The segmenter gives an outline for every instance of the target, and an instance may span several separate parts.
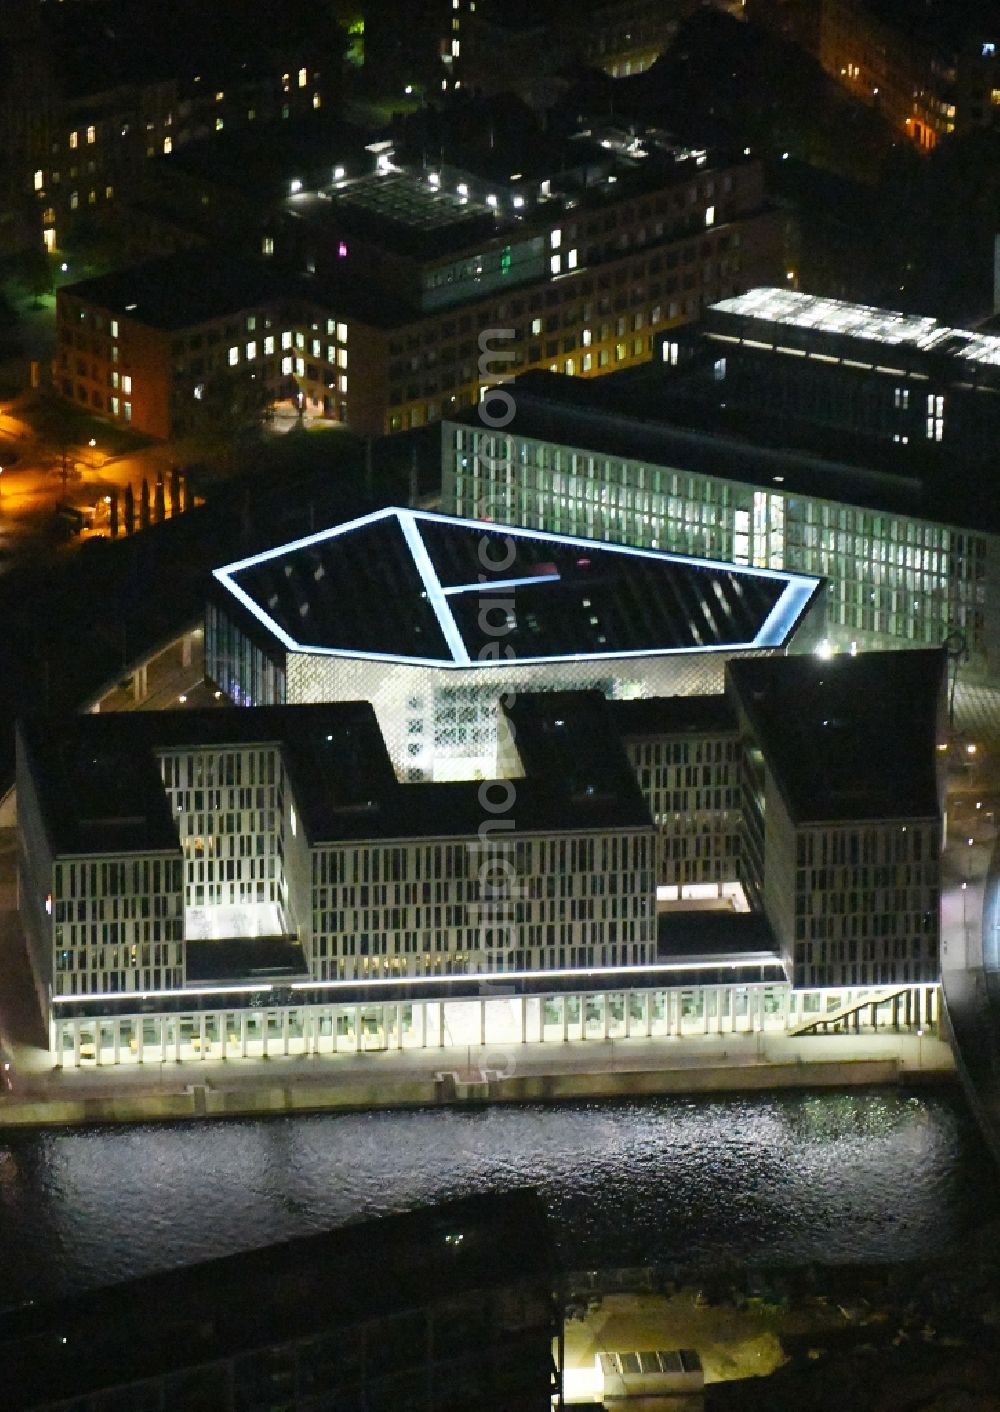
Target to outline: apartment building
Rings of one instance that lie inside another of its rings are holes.
[[[187,6],[174,7],[167,25],[153,11],[137,15],[133,7],[111,1],[100,6],[43,4],[38,0],[25,0],[10,14],[9,33],[0,35],[10,60],[10,80],[0,91],[0,145],[7,156],[0,188],[6,205],[23,214],[22,235],[52,251],[64,244],[74,226],[105,219],[109,205],[135,189],[149,160],[187,144],[235,127],[291,120],[329,104],[338,68],[324,38],[313,25],[311,34],[290,12],[269,38],[267,27],[245,26],[242,33],[227,32],[226,46],[219,46],[212,33]],[[261,0],[259,17],[266,22],[268,4]]]
[[[769,437],[763,378],[745,403],[754,423],[718,405],[729,393],[716,390],[708,403],[673,396],[670,381],[650,371],[648,380],[610,380],[585,396],[569,379],[533,374],[513,384],[514,418],[502,432],[483,426],[472,412],[442,423],[442,509],[448,513],[677,552],[825,577],[830,645],[842,651],[950,643],[961,653],[963,671],[989,679],[1000,673],[1000,620],[991,608],[1000,590],[1000,533],[982,474],[955,475],[951,462],[919,471],[901,459],[911,449],[889,440],[877,470],[843,460],[849,438],[826,435],[827,452],[790,449],[797,423],[783,414],[781,442]],[[929,383],[881,374],[872,367],[862,375],[904,389],[914,405]],[[718,343],[707,366],[723,360],[738,387],[732,343]],[[807,361],[775,353],[768,367]],[[902,361],[899,348],[867,355]],[[921,409],[916,426],[925,445],[927,420]],[[835,371],[830,362],[816,361],[824,377]],[[934,436],[940,419],[929,413]]]
[[[892,124],[922,150],[931,150],[943,136],[980,127],[994,127],[1000,119],[1000,80],[997,55],[1000,36],[995,8],[986,0],[957,6],[938,0],[916,7],[904,0],[820,0],[818,56],[824,69],[858,98],[880,110]]]
[[[205,675],[237,706],[364,699],[373,703],[394,766],[403,780],[491,777],[497,766],[497,700],[525,692],[574,687],[620,697],[721,692],[725,660],[736,653],[808,650],[825,636],[822,583],[813,577],[734,566],[409,510],[390,508],[215,570],[206,612]]]

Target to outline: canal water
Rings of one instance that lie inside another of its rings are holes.
[[[677,1264],[693,1272],[713,1265],[896,1262],[937,1256],[1000,1213],[995,1173],[957,1090],[909,1093],[894,1089],[568,1105],[334,1115],[0,1134],[0,1307],[68,1292],[450,1197],[534,1185],[545,1195],[563,1262],[571,1269]]]

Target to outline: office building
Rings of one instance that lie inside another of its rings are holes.
[[[748,408],[766,400],[770,417],[847,434],[877,450],[898,446],[900,468],[907,466],[908,448],[929,453],[950,465],[981,466],[992,461],[1000,431],[1000,335],[948,327],[931,318],[810,295],[784,288],[760,288],[720,301],[707,310],[696,334],[685,331],[663,342],[660,357],[668,367],[688,358],[699,360],[726,405]]]
[[[622,740],[660,835],[658,892],[661,902],[719,894],[740,898],[765,917],[794,987],[902,986],[938,980],[939,895],[946,737],[944,652],[932,651],[733,660],[727,665],[725,694],[706,699],[678,698],[601,702],[608,734]],[[555,697],[563,720],[595,708],[580,692]],[[518,704],[529,719],[531,698]]]
[[[0,1314],[0,1353],[5,1371],[5,1408],[13,1412],[190,1412],[211,1407],[221,1412],[313,1412],[320,1408],[374,1407],[392,1412],[547,1412],[562,1383],[562,1311],[556,1294],[557,1268],[542,1201],[532,1190],[458,1200],[327,1231],[69,1296]]]
[[[727,689],[738,716],[744,760],[742,881],[750,901],[766,913],[795,986],[894,985],[938,979],[939,973],[939,897],[946,737],[944,652],[925,651],[789,659],[779,662],[731,662]]]
[[[659,833],[657,895],[661,902],[727,896],[742,900],[741,871],[743,818],[742,805],[742,756],[737,716],[725,693],[702,696],[678,696],[608,701],[607,706],[611,728],[623,745]]]
[[[365,171],[348,136],[322,173],[315,169],[313,144],[285,174],[279,199],[253,180],[258,166],[167,158],[157,194],[134,203],[125,221],[130,241],[171,252],[195,240],[204,248],[61,289],[56,380],[62,395],[124,420],[125,398],[115,396],[113,363],[90,360],[87,382],[74,375],[81,348],[96,323],[129,321],[144,361],[130,372],[161,388],[154,411],[131,402],[132,426],[162,438],[184,430],[206,370],[231,379],[252,378],[273,398],[289,398],[309,413],[347,422],[361,433],[376,435],[423,426],[460,407],[476,405],[491,382],[524,368],[539,366],[589,379],[650,360],[657,334],[698,316],[705,304],[777,276],[784,266],[785,218],[765,201],[761,162],[680,147],[657,132],[633,134],[606,127],[557,141],[528,136],[495,151],[454,137],[434,168],[386,139],[367,144]],[[256,200],[259,215],[237,223],[255,243],[220,255],[217,242],[230,239],[231,213]],[[246,338],[248,316],[270,322],[271,338]],[[218,348],[206,348],[207,321],[220,325]],[[328,330],[345,331],[335,344]]]
[[[827,630],[832,646],[843,651],[952,644],[967,675],[990,679],[1000,674],[1000,619],[990,606],[1000,600],[1000,530],[988,481],[982,474],[957,474],[945,464],[906,461],[911,448],[888,440],[873,470],[870,438],[857,447],[848,433],[796,421],[764,375],[782,379],[785,366],[814,366],[822,380],[838,375],[832,351],[809,358],[794,330],[768,335],[764,326],[743,333],[761,346],[750,353],[763,359],[752,396],[747,377],[744,406],[728,406],[731,368],[735,403],[742,378],[738,335],[730,332],[703,357],[708,377],[679,377],[675,392],[669,363],[641,378],[612,379],[584,392],[570,379],[531,373],[511,386],[516,415],[502,431],[484,427],[471,411],[442,424],[442,511],[494,521],[825,577],[827,584]],[[925,412],[929,376],[898,347],[868,347],[865,369],[845,367],[843,375],[885,384],[890,415],[907,418],[924,445],[936,447],[937,426],[965,416],[940,392],[943,414]],[[829,419],[836,401],[811,394]],[[893,388],[910,399],[908,408],[893,409]],[[959,391],[976,402],[992,402],[992,393]],[[771,350],[779,337],[802,356]],[[712,381],[714,363],[724,363],[725,383]],[[994,371],[984,364],[975,371],[985,385]],[[891,358],[892,373],[875,368],[881,357]],[[771,422],[767,408],[773,397],[780,411]],[[876,402],[857,393],[858,407]],[[899,374],[913,362],[914,376]]]
[[[574,687],[620,697],[720,691],[726,659],[743,653],[809,650],[825,637],[822,585],[816,577],[707,561],[408,510],[387,509],[216,570],[206,611],[205,674],[237,706],[365,699],[373,703],[394,767],[406,780],[490,777],[496,766],[496,701],[522,692]]]
[[[20,910],[43,1014],[77,996],[84,1006],[129,992],[137,1001],[191,989],[414,976],[442,976],[646,963],[655,958],[655,828],[623,751],[609,747],[585,713],[569,723],[540,707],[517,741],[518,781],[398,784],[370,704],[356,703],[266,709],[93,715],[61,722],[29,721],[19,727],[17,788]]]

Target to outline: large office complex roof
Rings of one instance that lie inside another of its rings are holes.
[[[746,567],[404,509],[387,509],[215,570],[222,591],[240,603],[286,651],[393,660],[449,668],[483,667],[689,652],[780,648],[788,642],[822,584],[814,577]]]
[[[937,751],[945,658],[942,648],[834,656],[828,660],[812,654],[770,660],[762,658],[732,661],[727,668],[728,681],[748,719],[795,823],[936,817],[938,813]]]
[[[160,758],[169,752],[269,745],[279,748],[299,816],[311,845],[367,840],[477,836],[484,817],[480,781],[399,783],[372,707],[367,701],[249,708],[90,714],[61,719],[31,718],[19,724],[20,748],[27,758],[52,852],[62,857],[179,851],[178,833],[161,776]],[[648,808],[623,753],[592,748],[597,735],[593,722],[569,733],[553,730],[544,709],[519,723],[526,775],[517,785],[517,827],[522,833],[652,828]]]
[[[1000,366],[1000,337],[949,327],[928,316],[911,315],[891,310],[807,294],[787,289],[762,287],[711,305],[711,312],[757,321],[790,329],[805,330],[827,335],[838,335],[892,347],[904,347],[923,352],[932,351],[976,363]]]

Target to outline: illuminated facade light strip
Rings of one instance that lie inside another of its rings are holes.
[[[213,576],[264,626],[290,651],[298,650],[298,644],[272,617],[263,610],[249,594],[229,578],[226,570],[218,569],[213,572]]]
[[[86,1002],[154,1001],[158,999],[272,993],[277,990],[340,992],[349,990],[439,986],[447,988],[476,982],[501,984],[512,981],[542,981],[559,978],[617,977],[682,974],[694,971],[741,970],[771,966],[783,970],[781,959],[776,953],[759,952],[647,965],[611,966],[588,969],[568,969],[473,972],[441,976],[405,976],[358,978],[352,980],[273,982],[165,989],[152,992],[102,992],[83,995],[57,995],[52,997],[53,1005],[79,1004]],[[487,994],[480,996],[461,996],[461,1000],[492,998]]]
[[[416,524],[413,512],[398,510],[397,515],[400,526],[428,598],[437,618],[439,625],[451,652],[454,663],[461,666],[471,666],[469,654],[450,608],[428,552]]]
[[[424,521],[604,554],[615,554],[723,573],[729,576],[778,580],[786,587],[778,605],[788,601],[788,589],[797,585],[802,590],[801,602],[808,602],[820,579],[781,570],[733,563],[511,526],[486,526],[484,521],[392,508],[382,510],[212,571],[214,576],[288,651],[313,655],[434,667],[445,670],[462,669],[474,665],[447,600],[452,595],[472,591],[487,592],[525,584],[563,581],[556,575],[528,575],[513,579],[442,587],[418,527]],[[451,655],[438,658],[313,645],[293,638],[232,576],[237,572],[395,516]],[[773,610],[753,641],[677,647],[582,652],[500,659],[488,656],[475,664],[481,668],[555,664],[561,662],[662,657],[689,653],[738,652],[757,647],[781,646],[793,624],[783,609],[778,616]],[[768,624],[784,627],[780,637],[775,638]]]
[[[400,513],[394,508],[390,507],[382,510],[372,512],[348,522],[309,535],[296,540],[284,543],[276,548],[258,553],[242,560],[232,562],[215,571],[216,577],[223,575],[229,576],[260,564],[327,540],[391,517]]]
[[[571,546],[597,553],[651,559],[663,564],[674,563],[749,578],[756,577],[778,579],[784,581],[807,577],[786,571],[754,566],[738,565],[728,562],[641,547],[617,544],[604,541],[510,525],[499,525],[474,519],[467,519],[429,511],[409,512],[395,511],[401,515],[408,512],[416,520],[467,528],[502,537],[520,538],[559,545]]]
[[[790,583],[764,621],[753,643],[754,647],[772,647],[782,645],[808,606],[817,587],[821,581],[817,579],[810,585],[801,581]]]
[[[497,579],[454,586],[441,589],[446,597],[472,592],[491,593],[499,590],[534,584],[561,582],[561,576],[557,573],[551,574],[539,574],[507,579]]]

